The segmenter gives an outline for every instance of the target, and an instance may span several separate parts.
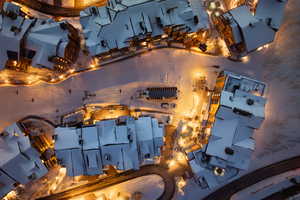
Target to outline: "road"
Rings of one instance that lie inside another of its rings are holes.
[[[52,5],[42,2],[35,0],[12,0],[12,1],[23,5],[37,11],[50,15],[54,16],[67,17],[77,17],[80,15],[80,11],[84,9],[85,8],[70,8],[60,7]],[[98,6],[102,6],[106,4],[106,2],[105,0],[95,4]]]
[[[176,184],[173,176],[168,173],[168,169],[162,167],[158,165],[146,165],[141,167],[138,171],[134,170],[130,170],[119,174],[116,176],[94,181],[84,185],[80,186],[55,194],[37,199],[38,200],[64,200],[91,192],[93,192],[128,181],[135,178],[148,175],[156,175],[160,176],[163,180],[165,186],[163,194],[157,200],[170,200],[172,199],[176,189]]]
[[[289,171],[294,170],[298,168],[300,168],[300,156],[297,156],[292,158],[272,164],[268,166],[258,169],[241,177],[241,178],[237,179],[226,185],[218,189],[214,192],[207,196],[203,199],[201,200],[217,200],[221,199],[226,200],[230,200],[230,199],[234,194],[263,180],[283,173]],[[276,196],[281,195],[282,195],[282,193],[275,193],[274,199],[270,196],[265,200],[274,200]],[[297,187],[299,191],[299,184]]]
[[[300,193],[300,184],[297,184],[281,191],[275,193],[261,200],[281,200],[289,198],[287,197],[292,197]]]

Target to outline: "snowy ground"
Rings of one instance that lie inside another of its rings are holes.
[[[141,177],[135,179],[116,185],[118,186],[109,187],[100,191],[94,192],[94,195],[98,198],[99,198],[103,195],[104,195],[110,200],[116,200],[119,192],[121,196],[126,197],[131,197],[132,195],[133,194],[138,192],[142,193],[142,200],[152,200],[156,199],[162,194],[164,189],[164,185],[163,181],[161,177],[157,175],[150,175]],[[77,198],[73,198],[72,200],[82,200],[82,196]],[[131,187],[134,186],[136,187]],[[121,199],[123,198],[118,198]]]
[[[82,105],[85,90],[96,93],[97,97],[92,100],[109,101],[129,104],[127,96],[138,87],[142,86],[146,83],[155,85],[160,84],[167,84],[176,85],[183,91],[191,91],[191,79],[196,71],[213,75],[215,69],[209,66],[218,65],[227,70],[247,75],[267,83],[268,87],[266,95],[268,102],[266,108],[266,119],[262,126],[255,134],[257,146],[252,158],[252,162],[249,170],[253,170],[262,166],[299,154],[300,144],[299,126],[300,118],[300,72],[299,68],[300,60],[299,40],[300,26],[300,0],[290,0],[287,5],[283,24],[276,38],[275,42],[271,44],[269,48],[252,54],[248,63],[236,63],[223,58],[200,55],[181,50],[167,49],[152,51],[144,55],[109,65],[97,71],[84,73],[56,85],[43,84],[31,87],[0,87],[0,93],[2,94],[1,103],[0,129],[30,114],[44,116],[53,120],[59,115],[66,113]],[[198,199],[210,191],[200,191],[191,181],[186,188],[184,196],[178,195],[175,199]],[[191,94],[186,92],[184,102],[187,109],[193,105]],[[121,94],[117,92],[120,88],[127,88]],[[70,88],[72,92],[68,93]]]

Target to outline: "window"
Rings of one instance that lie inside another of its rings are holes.
[[[145,159],[149,159],[150,157],[150,153],[146,153],[144,156]]]
[[[35,57],[36,51],[28,49],[24,49],[24,57],[28,58],[29,59],[33,59],[34,55]]]
[[[246,111],[236,108],[234,108],[233,111],[235,113],[243,116],[250,117],[252,116],[252,114]]]
[[[18,60],[18,53],[13,51],[7,51],[7,57],[11,60]]]

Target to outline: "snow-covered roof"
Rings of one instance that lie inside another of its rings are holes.
[[[282,22],[282,21],[284,14],[284,9],[286,4],[288,0],[260,0],[257,5],[255,15],[256,18],[260,20],[263,20],[264,22],[269,24],[269,26],[276,30],[278,30]]]
[[[240,111],[244,111],[256,117],[264,118],[266,99],[262,97],[264,94],[266,85],[262,82],[255,80],[249,78],[244,76],[239,76],[228,72],[228,73],[224,72],[227,76],[226,82],[224,88],[225,89],[221,92],[221,96],[220,105],[223,106],[228,107],[236,111],[236,112]]]
[[[0,136],[0,153],[1,157],[0,162],[0,197],[4,196],[7,193],[14,188],[13,184],[18,183],[25,184],[31,181],[39,178],[46,174],[47,170],[40,159],[40,154],[31,146],[28,136],[27,138],[24,134],[16,124],[13,124],[5,129]]]
[[[20,7],[17,6],[13,4],[9,3],[6,2],[3,7],[3,11],[0,15],[1,20],[0,27],[0,42],[1,46],[0,51],[0,69],[4,69],[6,62],[9,58],[10,54],[9,52],[16,52],[16,59],[20,60],[21,45],[21,41],[24,37],[30,27],[34,22],[34,20],[30,19],[25,19],[25,18],[21,16],[21,12]]]
[[[201,178],[203,182],[207,183],[209,187],[215,187],[226,179],[232,178],[232,174],[238,175],[237,174],[239,170],[246,170],[249,166],[251,158],[251,154],[254,150],[255,146],[255,142],[252,137],[255,129],[259,128],[264,118],[264,111],[266,100],[263,96],[266,87],[264,83],[252,79],[244,76],[240,76],[229,72],[225,72],[220,76],[225,76],[225,83],[223,89],[220,94],[220,102],[219,107],[215,115],[215,119],[211,129],[211,135],[207,145],[202,149],[191,153],[189,156],[193,158],[190,162],[193,172],[196,177]],[[224,175],[217,175],[211,171],[216,168],[220,168],[220,170],[224,170]],[[209,157],[210,159],[205,159],[205,157]]]
[[[134,119],[130,117],[126,117],[115,120],[106,120],[98,122],[92,126],[85,126],[81,128],[71,128],[65,127],[56,128],[56,134],[55,151],[60,164],[66,167],[69,176],[88,175],[102,174],[103,173],[102,169],[107,165],[112,165],[121,170],[138,169],[145,159],[151,159],[156,156],[160,156],[160,148],[163,144],[164,129],[155,118],[147,117],[141,117],[137,119]],[[121,119],[123,123],[119,123]]]
[[[12,3],[6,2],[3,7],[3,11],[0,16],[0,41],[1,45],[0,54],[0,70],[5,67],[7,60],[11,60],[20,61],[25,58],[31,60],[31,66],[39,68],[45,68],[54,69],[55,62],[50,58],[57,57],[64,58],[66,62],[73,63],[77,57],[77,49],[76,45],[77,33],[66,21],[56,22],[50,19],[46,20],[33,18],[29,18],[21,11],[20,7]]]
[[[75,29],[73,30],[74,32],[70,33],[71,27],[67,22],[63,21],[57,22],[51,19],[44,20],[38,19],[35,24],[28,32],[26,39],[26,48],[36,51],[35,57],[34,55],[31,65],[37,67],[46,67],[52,69],[55,63],[49,58],[56,56],[56,57],[65,58],[71,64],[74,60],[67,55],[67,51],[70,51],[70,47],[67,46],[71,43],[74,43],[75,38],[74,37]],[[74,48],[74,57],[76,57],[76,45],[71,47]]]
[[[204,164],[201,160],[202,158],[203,160],[203,155],[201,151],[193,151],[195,152],[191,152],[188,154],[189,164],[192,170],[194,178],[197,184],[204,189],[208,187],[211,188],[215,188],[226,182],[230,179],[234,177],[238,174],[238,170],[234,168],[230,167],[227,167],[225,172],[223,176],[218,176],[214,173],[215,168],[209,165]]]
[[[92,56],[105,53],[112,49],[121,49],[130,46],[130,41],[134,38],[142,40],[149,36],[154,37],[160,36],[164,34],[164,28],[169,27],[181,27],[181,31],[189,33],[208,27],[208,20],[205,12],[200,2],[194,2],[191,4],[186,0],[164,0],[160,1],[140,0],[131,1],[127,0],[118,1],[114,0],[109,0],[107,6],[101,7],[90,7],[81,12],[80,20],[84,33],[86,41],[86,45]],[[197,24],[194,19],[194,18],[198,18]],[[195,6],[194,10],[190,5]]]
[[[275,36],[275,31],[272,29],[265,23],[259,20],[251,14],[250,10],[245,6],[241,6],[241,7],[236,8],[229,11],[235,21],[238,25],[244,40],[244,43],[248,53],[260,47],[273,41]]]

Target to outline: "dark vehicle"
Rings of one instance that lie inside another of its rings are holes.
[[[176,104],[174,103],[161,103],[161,108],[166,109],[172,109],[176,108]]]

